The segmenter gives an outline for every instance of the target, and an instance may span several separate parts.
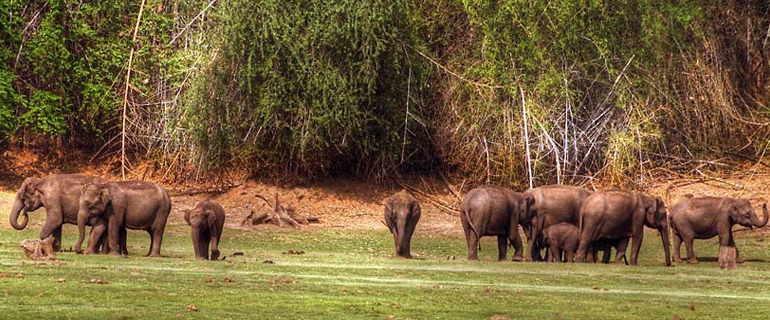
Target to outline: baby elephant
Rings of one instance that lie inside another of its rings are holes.
[[[420,205],[413,196],[404,190],[403,190],[389,197],[386,203],[384,213],[385,224],[387,225],[393,235],[397,256],[404,258],[411,258],[410,247],[411,237],[420,218],[421,212]]]
[[[218,260],[220,255],[218,247],[225,220],[225,215],[224,208],[219,204],[212,200],[203,200],[196,205],[193,209],[185,211],[184,218],[192,230],[192,238],[196,259],[209,259],[209,244],[211,244],[211,260]]]
[[[579,230],[577,226],[569,223],[559,223],[546,227],[542,232],[543,236],[549,247],[549,253],[548,262],[574,262],[574,257],[579,245]],[[564,257],[562,261],[562,252]]]

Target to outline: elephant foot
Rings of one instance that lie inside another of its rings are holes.
[[[736,263],[741,264],[745,262],[745,259],[741,258],[742,257],[737,257],[736,259]]]
[[[691,257],[687,259],[687,262],[690,264],[698,264],[699,262],[697,258],[695,257]]]
[[[512,261],[516,262],[520,262],[524,261],[523,257],[519,256],[514,256],[512,260]],[[503,259],[504,261],[504,258]]]
[[[681,258],[681,257],[676,256],[672,258],[673,262],[677,263],[681,263],[684,261]]]
[[[147,256],[151,257],[160,257],[162,256],[158,253],[152,253]]]

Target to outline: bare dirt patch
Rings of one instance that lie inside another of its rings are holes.
[[[384,201],[392,194],[406,186],[421,204],[422,215],[417,232],[439,235],[463,235],[458,213],[460,197],[470,189],[466,180],[441,177],[413,176],[382,183],[347,177],[326,178],[304,186],[283,186],[268,182],[243,178],[240,183],[234,183],[225,188],[209,183],[164,184],[172,196],[173,203],[170,223],[183,223],[183,210],[193,208],[197,202],[207,198],[213,198],[225,208],[227,217],[226,223],[228,228],[257,229],[278,227],[270,225],[251,226],[250,222],[242,223],[249,214],[270,213],[273,209],[258,195],[271,200],[277,191],[282,205],[291,205],[299,215],[318,217],[320,223],[307,225],[301,228],[331,228],[386,229],[382,222]],[[661,196],[669,208],[685,195],[702,196],[725,196],[751,199],[757,213],[761,215],[761,204],[768,201],[768,191],[770,187],[770,171],[764,167],[750,164],[737,164],[730,173],[696,171],[691,175],[674,174],[645,181],[646,192],[652,195]],[[40,177],[53,173],[81,173],[116,180],[120,179],[113,165],[93,165],[85,163],[88,158],[82,155],[72,155],[73,160],[58,160],[28,151],[5,151],[0,162],[0,188],[14,193],[25,177],[33,176]],[[153,182],[152,177],[144,177]]]

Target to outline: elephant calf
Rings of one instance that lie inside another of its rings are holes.
[[[733,225],[737,224],[747,227],[764,227],[768,222],[768,213],[766,207],[766,203],[762,205],[764,217],[760,220],[748,200],[723,197],[700,197],[696,198],[687,198],[680,201],[671,209],[670,218],[674,242],[674,250],[673,257],[676,262],[681,262],[680,252],[681,242],[685,243],[688,256],[686,260],[690,263],[698,263],[693,250],[693,239],[708,239],[718,235],[720,246],[735,247],[732,229]]]
[[[209,245],[211,245],[211,260],[218,260],[220,255],[218,247],[225,220],[225,215],[224,208],[219,204],[212,200],[203,200],[196,205],[193,209],[185,211],[184,218],[187,224],[191,226],[192,238],[196,259],[209,259]]]
[[[421,215],[420,205],[413,196],[404,190],[402,190],[389,198],[386,202],[384,213],[385,222],[393,236],[395,244],[396,256],[404,258],[411,258],[410,247],[411,238]]]
[[[573,262],[579,243],[579,229],[575,225],[568,223],[560,223],[546,227],[542,232],[543,236],[549,247],[549,253],[548,262]]]

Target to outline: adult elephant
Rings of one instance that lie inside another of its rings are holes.
[[[171,201],[167,192],[159,184],[143,181],[121,181],[113,182],[87,184],[82,190],[77,222],[78,222],[79,239],[76,245],[76,250],[80,250],[84,235],[85,222],[91,218],[103,216],[107,223],[110,254],[127,254],[119,249],[121,228],[147,231],[151,238],[148,256],[160,256],[161,244],[165,227],[171,208]]]
[[[594,192],[587,189],[575,186],[563,185],[548,185],[527,190],[523,194],[531,196],[534,200],[534,204],[530,207],[530,211],[529,215],[533,217],[526,257],[528,261],[533,261],[537,260],[534,252],[537,247],[534,243],[544,229],[550,226],[562,223],[567,223],[578,227],[580,210],[586,198]]]
[[[660,197],[651,197],[642,193],[618,190],[596,192],[585,199],[580,214],[580,243],[576,257],[576,261],[584,261],[588,252],[596,240],[603,239],[621,239],[625,237],[632,237],[632,249],[629,263],[632,265],[636,265],[644,234],[644,226],[658,230],[664,245],[666,266],[670,266],[670,246],[666,207]],[[626,251],[619,249],[615,261],[619,263]]]
[[[53,246],[55,251],[60,251],[62,227],[63,223],[76,224],[78,212],[79,200],[82,187],[89,182],[107,182],[103,179],[89,177],[77,174],[53,174],[42,178],[28,178],[24,180],[16,195],[10,215],[10,225],[18,231],[26,228],[29,220],[28,213],[44,207],[46,211],[46,218],[39,236],[41,240],[53,235]],[[101,239],[92,239],[93,243],[98,243]],[[18,219],[21,214],[23,219],[20,224]],[[91,238],[96,235],[92,231]]]
[[[384,219],[386,224],[393,236],[395,245],[396,255],[403,258],[411,258],[410,248],[411,238],[421,215],[421,209],[419,204],[413,196],[404,190],[392,195],[386,202],[384,213]]]
[[[680,248],[683,241],[687,251],[687,262],[692,263],[697,263],[693,248],[693,239],[708,239],[718,235],[720,246],[735,246],[732,229],[733,225],[738,224],[750,228],[754,227],[761,228],[767,225],[768,220],[767,203],[762,204],[764,218],[760,220],[748,200],[725,197],[699,197],[680,200],[671,210],[670,215],[671,226],[674,236],[674,261],[681,263]]]
[[[460,216],[468,247],[468,260],[478,260],[477,252],[481,236],[498,236],[499,261],[506,260],[508,242],[510,241],[515,250],[513,261],[522,261],[523,246],[518,227],[520,225],[526,228],[530,221],[529,209],[534,200],[531,195],[525,195],[502,187],[481,187],[470,190],[464,197],[461,204],[461,212]]]
[[[214,260],[219,260],[220,252],[218,248],[225,221],[225,212],[223,207],[213,200],[208,199],[200,202],[191,210],[186,210],[184,214],[184,218],[187,224],[191,226],[191,233],[195,255],[197,259]],[[209,258],[209,245],[211,245],[211,254]]]

